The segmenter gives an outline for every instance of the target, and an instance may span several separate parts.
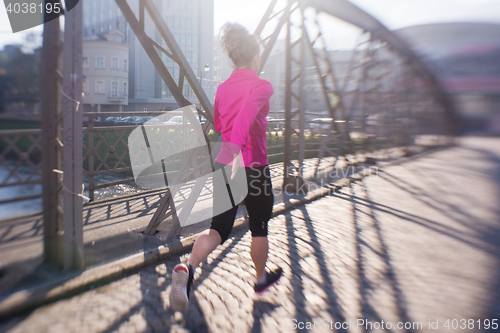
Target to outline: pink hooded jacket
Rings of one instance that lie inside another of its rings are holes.
[[[270,108],[269,100],[273,93],[273,86],[267,81],[259,78],[255,71],[248,69],[236,69],[226,81],[219,85],[215,98],[214,109],[214,123],[216,130],[222,133],[223,142],[229,142],[238,146],[242,153],[244,167],[256,167],[268,165],[266,141],[267,117]],[[217,162],[228,165],[232,164],[233,156],[223,149],[218,155]]]

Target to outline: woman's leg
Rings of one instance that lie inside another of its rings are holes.
[[[233,226],[237,212],[238,206],[236,206],[212,218],[211,227],[198,237],[193,247],[189,260],[189,264],[194,268],[198,267],[199,264],[206,259],[209,254],[220,244],[221,244],[228,238]],[[213,201],[214,211],[221,211],[219,206],[224,207],[226,203],[221,201],[228,197],[228,193],[231,193],[230,188],[222,178],[217,180],[214,176],[214,180],[213,189],[214,187]],[[224,166],[216,162],[216,169],[224,167]]]
[[[210,229],[206,231],[201,235],[196,240],[189,258],[188,265],[182,263],[175,266],[172,275],[172,284],[169,298],[171,307],[174,311],[186,312],[188,310],[190,290],[194,277],[194,270],[218,245],[223,243],[228,237],[232,229],[238,206],[236,206],[212,218],[212,223]],[[224,190],[228,191],[229,187],[224,184],[214,185],[214,205],[217,205],[217,199],[224,198],[219,191]]]
[[[218,231],[212,229],[208,229],[199,236],[196,240],[189,258],[189,264],[194,268],[198,267],[199,264],[206,259],[209,254],[221,243],[221,237]]]
[[[251,247],[251,257],[254,263],[256,271],[256,276],[257,282],[262,282],[265,278],[265,270],[268,253],[268,241],[266,236],[262,236],[258,237],[253,237]]]
[[[252,234],[251,256],[255,266],[256,272],[256,278],[258,283],[264,281],[266,276],[265,270],[268,253],[267,226],[269,220],[271,216],[274,200],[270,175],[268,166],[255,168],[247,168],[247,173],[249,188],[249,192],[245,200],[246,207],[249,215],[249,223]]]

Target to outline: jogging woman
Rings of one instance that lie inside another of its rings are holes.
[[[217,168],[226,165],[232,165],[231,179],[239,172],[246,172],[248,192],[244,200],[249,216],[249,228],[252,235],[251,256],[256,272],[255,293],[260,294],[279,281],[283,273],[281,268],[267,273],[265,268],[268,254],[268,222],[271,216],[274,200],[267,156],[266,138],[267,118],[270,106],[269,100],[273,93],[273,87],[269,82],[258,77],[259,63],[259,46],[254,36],[250,35],[246,29],[237,24],[227,23],[223,28],[222,47],[234,64],[235,68],[230,77],[218,87],[214,105],[214,123],[216,130],[222,133],[223,143],[237,145],[241,152],[242,160],[236,158],[235,162],[220,153],[216,160]],[[237,202],[235,207],[212,218],[211,227],[199,236],[195,242],[187,264],[177,264],[173,270],[171,291],[169,296],[171,308],[175,311],[186,312],[188,308],[190,288],[193,282],[194,270],[218,245],[224,243],[232,230],[238,207]],[[214,186],[214,206],[218,198],[217,193],[228,189]]]

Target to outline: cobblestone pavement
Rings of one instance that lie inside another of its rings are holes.
[[[282,266],[285,272],[281,284],[262,296],[255,296],[252,289],[254,272],[249,253],[251,238],[249,232],[239,232],[218,249],[196,271],[194,289],[188,315],[169,311],[168,295],[172,268],[179,261],[187,261],[186,254],[175,260],[147,267],[134,274],[83,294],[42,307],[24,317],[15,318],[0,326],[0,330],[17,332],[289,332],[304,326],[301,331],[325,332],[328,324],[335,331],[363,332],[368,331],[400,331],[397,326],[406,325],[406,331],[481,332],[486,319],[500,318],[500,213],[498,207],[500,195],[500,139],[469,139],[460,146],[429,155],[401,165],[388,167],[348,188],[277,217],[270,222],[270,246],[269,267]],[[461,319],[469,320],[464,330]],[[429,329],[429,321],[433,323],[434,329]]]

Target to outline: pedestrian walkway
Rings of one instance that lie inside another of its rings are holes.
[[[130,195],[93,202],[83,206],[83,250],[87,269],[115,261],[128,256],[148,251],[166,245],[174,243],[205,230],[210,224],[210,219],[183,227],[177,237],[173,238],[168,237],[173,224],[171,217],[161,222],[155,235],[149,236],[142,233],[151,220],[165,191],[161,189],[140,192]],[[31,214],[29,215],[0,220],[0,299],[7,294],[35,286],[48,281],[57,273],[49,270],[41,264],[43,260],[43,218],[41,214]],[[330,157],[322,160],[320,176],[328,176],[327,180],[315,178],[314,183],[309,179],[313,177],[317,159],[313,158],[304,161],[304,176],[311,189],[316,189],[322,186],[373,166],[360,164],[356,166],[341,159],[336,162],[337,172],[325,172],[335,160]],[[275,207],[287,200],[280,189],[283,179],[283,163],[275,163],[270,168],[275,197]],[[385,162],[399,158],[403,153],[402,148],[393,148],[376,152],[378,161]],[[176,203],[181,205],[194,185],[194,182],[187,182],[177,193]],[[198,202],[208,208],[211,204],[211,189],[208,185],[201,191]],[[244,218],[246,212],[243,205],[238,212],[237,218]],[[305,195],[294,195],[295,199],[302,199]],[[415,146],[414,151],[418,152],[423,147]]]
[[[107,285],[40,308],[27,315],[0,324],[0,331],[15,332],[279,332],[307,331],[323,332],[330,328],[334,331],[362,332],[371,331],[454,332],[475,332],[483,330],[485,323],[500,318],[500,212],[498,206],[500,195],[500,140],[487,138],[463,138],[459,146],[444,150],[398,165],[383,168],[379,172],[333,194],[278,216],[270,221],[270,246],[269,267],[282,266],[285,272],[281,284],[260,297],[254,296],[252,287],[254,271],[249,253],[250,233],[244,230],[236,233],[213,253],[196,272],[188,315],[169,311],[168,294],[172,269],[177,262],[187,260],[186,254],[167,262],[146,267],[135,273]],[[462,319],[466,319],[466,329],[460,329]]]

